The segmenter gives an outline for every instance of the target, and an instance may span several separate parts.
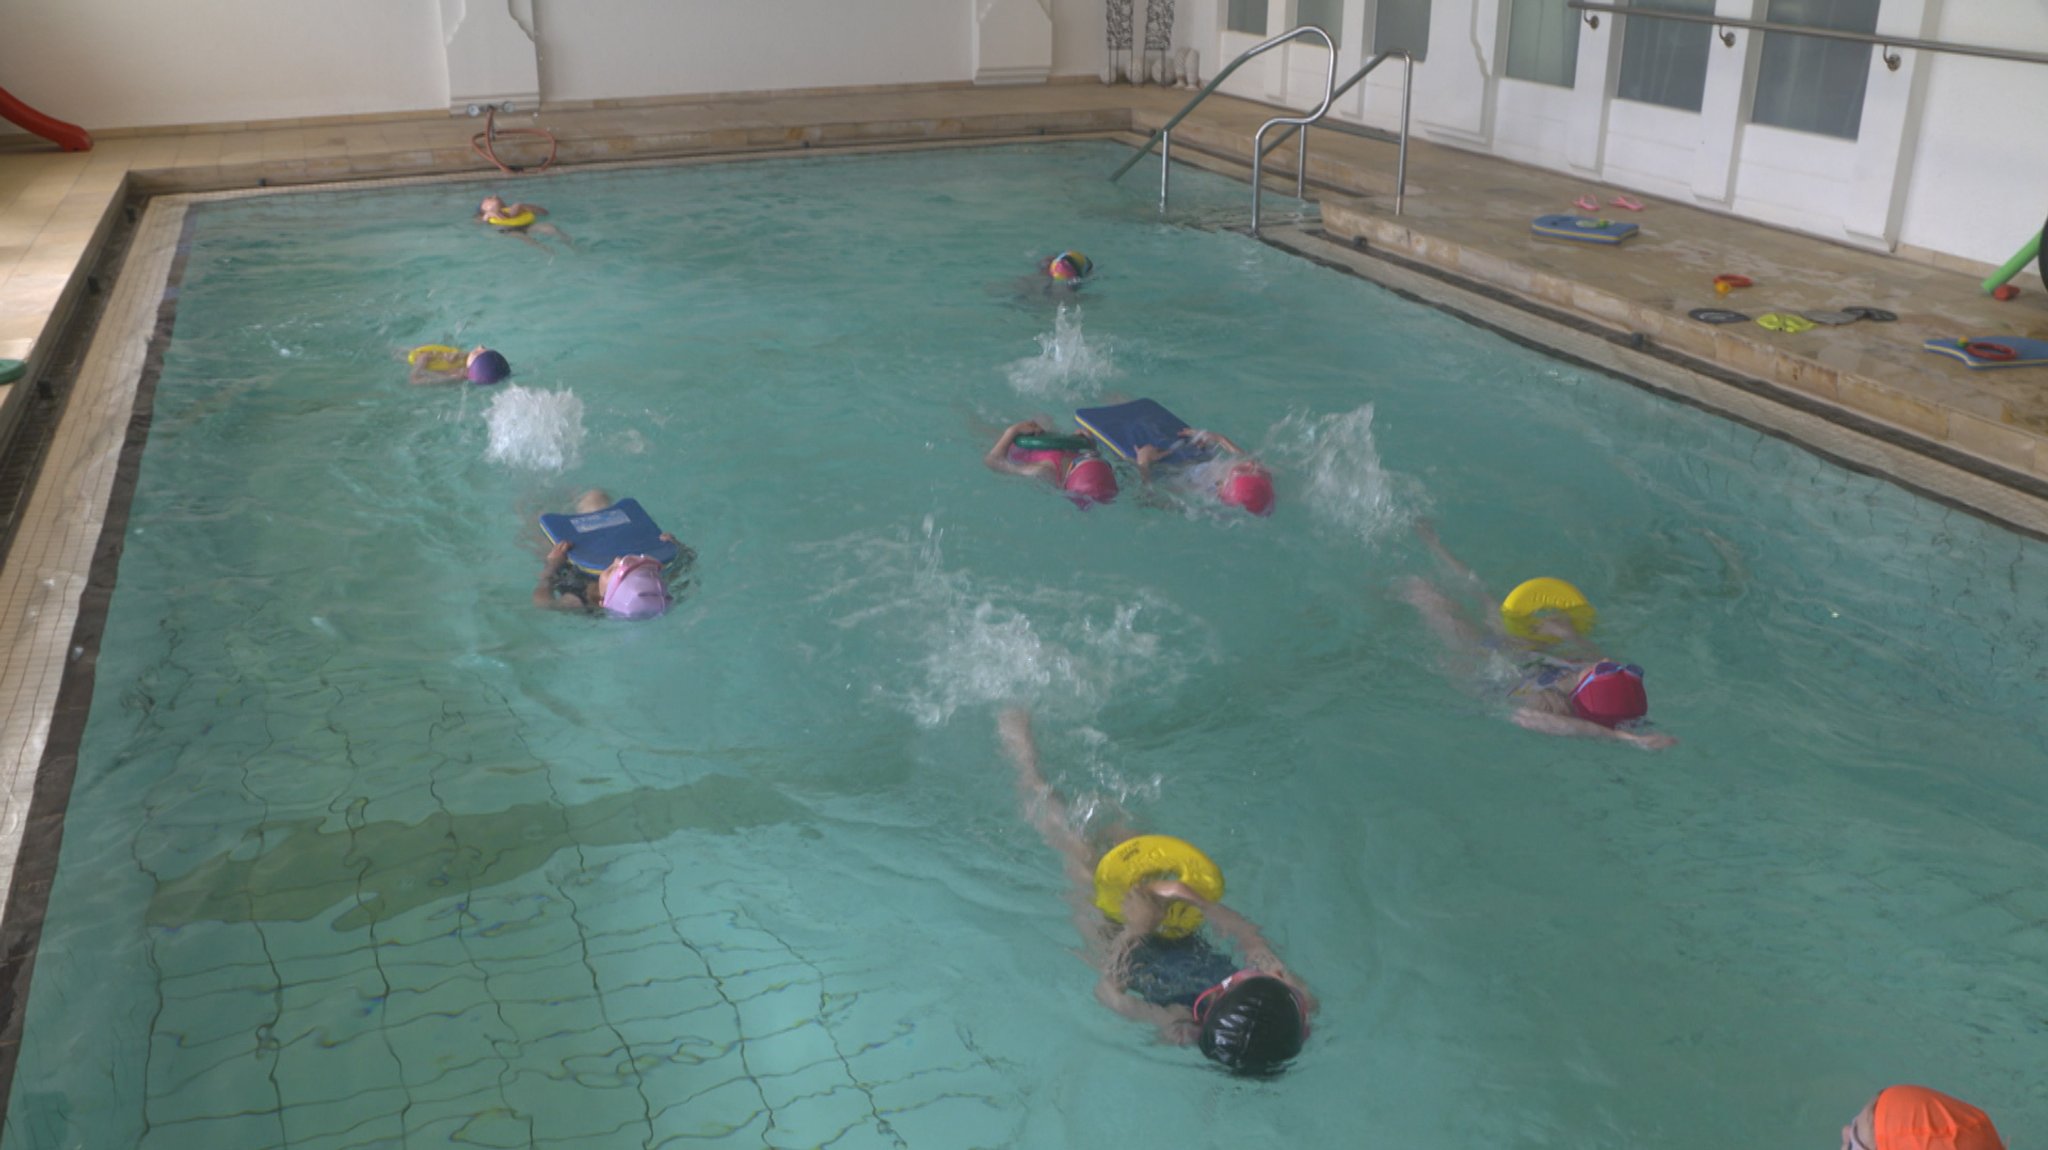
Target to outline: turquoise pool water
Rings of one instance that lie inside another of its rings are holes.
[[[738,1146],[816,1147],[1821,1146],[1878,1085],[1919,1080],[1985,1105],[2013,1141],[2048,1127],[2048,865],[2043,680],[2048,551],[1743,428],[1559,363],[1209,224],[1243,217],[1245,189],[1190,172],[1162,223],[1145,188],[1108,185],[1118,148],[1081,143],[582,174],[518,183],[577,243],[543,252],[464,222],[485,184],[283,196],[199,207],[97,677],[3,1147]],[[1236,1082],[1095,1005],[1053,857],[1021,817],[992,726],[1006,703],[1032,706],[1049,773],[1088,813],[1199,841],[1324,1007],[1298,1067],[1274,1082]],[[1410,530],[1424,516],[1496,593],[1535,573],[1571,578],[1601,607],[1600,642],[1648,668],[1654,718],[1682,742],[1662,754],[1527,733],[1507,723],[1495,665],[1460,671],[1400,597],[1408,578],[1443,579]],[[978,463],[1002,423],[1142,394],[1260,450],[1278,471],[1279,512],[1258,522],[1121,502],[1087,512]],[[692,588],[668,618],[631,626],[534,610],[538,514],[593,484],[636,497],[699,553]],[[442,341],[500,346],[517,368],[516,389],[408,388],[397,350]],[[1072,306],[1014,290],[1037,258],[1074,246],[1100,269]]]

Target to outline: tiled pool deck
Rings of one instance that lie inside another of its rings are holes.
[[[1765,385],[1742,402],[1770,406],[1773,394],[1799,402],[1810,425],[1832,414],[1983,466],[1992,495],[1995,514],[2039,532],[2048,520],[2048,370],[1976,372],[1920,349],[1928,336],[2048,335],[2048,303],[2030,276],[2020,300],[2002,304],[1978,293],[1980,270],[1868,253],[1653,199],[1635,221],[1643,234],[1619,249],[1532,238],[1527,221],[1592,191],[1606,201],[1615,193],[1581,180],[1424,143],[1412,147],[1405,215],[1392,215],[1392,144],[1318,130],[1310,152],[1327,233],[1416,266],[1392,270],[1411,278],[1448,273],[1504,311],[1531,306],[1578,324],[1579,357],[1646,377],[1645,365],[1606,364],[1595,344],[1664,352]],[[0,147],[0,358],[28,359],[31,383],[50,361],[60,330],[129,194],[491,171],[469,146],[482,121],[425,114],[338,122],[236,125],[104,135],[89,154],[67,155],[22,139]],[[537,120],[560,139],[560,161],[572,164],[784,149],[1150,131],[1181,105],[1187,92],[1083,83],[996,89],[949,87],[786,95],[549,110]],[[0,577],[0,879],[6,890],[126,422],[122,394],[89,387],[87,376],[136,374],[144,349],[140,338],[100,349],[80,379]],[[1759,313],[1869,305],[1896,311],[1900,320],[1776,335],[1750,323],[1714,328],[1686,318],[1689,308],[1718,305]],[[1218,98],[1184,125],[1177,140],[1223,157],[1248,157],[1251,132],[1272,111],[1248,102]],[[1711,290],[1716,272],[1748,274],[1757,284],[1724,300]],[[1871,470],[1892,470],[1885,458],[1825,444],[1822,449]],[[507,159],[535,162],[531,142],[506,143]],[[25,407],[26,392],[8,395],[1,430]],[[123,301],[118,288],[111,305],[145,313],[151,301]],[[130,259],[165,262],[169,251],[136,249]],[[1127,177],[1139,194],[1150,194],[1144,170]],[[1750,419],[1728,402],[1701,401]]]

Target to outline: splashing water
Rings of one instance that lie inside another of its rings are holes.
[[[1055,318],[1054,331],[1035,337],[1041,348],[1039,356],[1016,361],[1009,366],[1008,374],[1013,387],[1021,394],[1037,398],[1065,399],[1092,393],[1104,382],[1116,377],[1119,373],[1107,347],[1090,347],[1083,333],[1079,306],[1075,307],[1071,319],[1066,304],[1061,304]]]
[[[571,390],[547,391],[508,385],[496,394],[485,416],[490,435],[487,459],[529,469],[559,471],[577,463],[585,433],[582,402]]]
[[[1282,424],[1283,450],[1306,480],[1303,498],[1316,514],[1369,545],[1407,519],[1412,484],[1384,468],[1373,434],[1374,408],[1369,404],[1346,413],[1323,416],[1292,415]]]

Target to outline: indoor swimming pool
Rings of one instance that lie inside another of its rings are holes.
[[[1244,216],[1243,185],[1188,171],[1162,220],[1144,179],[1108,184],[1123,146],[1090,142],[831,156],[227,199],[190,208],[147,430],[0,1148],[677,1147],[1641,1147],[1822,1146],[1879,1086],[1924,1081],[1983,1105],[2013,1140],[2048,1127],[2048,865],[2047,548],[1756,431],[1577,368],[1217,225]],[[1221,864],[1229,895],[1321,998],[1314,1034],[1293,1069],[1269,1081],[1236,1080],[1096,1004],[1056,858],[1026,821],[994,733],[998,712],[1029,706],[1049,777],[1086,818],[1189,838]],[[1403,596],[1413,578],[1460,590],[1416,537],[1426,522],[1496,596],[1537,574],[1570,579],[1598,606],[1600,647],[1643,667],[1663,752],[1525,732],[1510,722],[1505,658],[1449,658]],[[1145,395],[1257,452],[1274,470],[1278,509],[1260,520],[1140,492],[1088,510],[980,461],[1004,424]],[[534,609],[545,544],[534,522],[594,486],[635,498],[697,554],[673,611],[635,624]],[[515,374],[499,386],[408,386],[404,349],[425,343],[500,348]],[[470,216],[489,190],[542,204],[571,240],[494,235]],[[1078,293],[1046,293],[1037,262],[1074,247],[1097,268]]]

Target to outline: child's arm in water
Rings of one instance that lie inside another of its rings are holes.
[[[1013,424],[1006,428],[984,457],[984,463],[991,470],[1004,474],[1024,476],[1049,475],[1053,469],[1051,464],[1043,462],[1021,463],[1008,457],[1018,435],[1039,434],[1045,430],[1036,420],[1025,420]]]
[[[1206,924],[1236,944],[1246,965],[1285,982],[1301,996],[1305,1010],[1312,1013],[1318,1008],[1317,1001],[1302,980],[1286,966],[1269,943],[1251,921],[1228,907],[1205,898],[1184,883],[1169,881],[1148,884],[1145,889],[1162,908],[1165,900],[1186,902],[1202,912]]]
[[[564,541],[554,545],[548,554],[539,580],[533,592],[533,602],[535,606],[543,609],[573,611],[588,611],[588,605],[581,595],[571,592],[556,593],[555,579],[566,563],[571,543]]]
[[[1514,713],[1512,720],[1523,728],[1541,733],[1571,737],[1606,738],[1624,742],[1648,750],[1658,750],[1674,745],[1678,740],[1673,736],[1660,732],[1635,733],[1607,727],[1570,715],[1559,714],[1543,709],[1524,707]]]
[[[1123,1017],[1151,1024],[1158,1030],[1161,1040],[1175,1045],[1187,1045],[1195,1042],[1200,1032],[1189,1007],[1153,1004],[1129,993],[1129,973],[1132,951],[1162,924],[1167,900],[1148,896],[1135,889],[1125,899],[1125,921],[1108,943],[1095,993],[1100,1003]]]

